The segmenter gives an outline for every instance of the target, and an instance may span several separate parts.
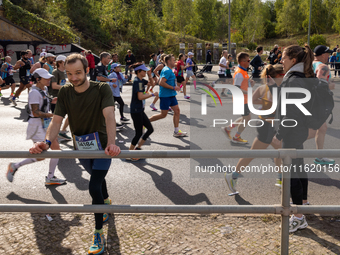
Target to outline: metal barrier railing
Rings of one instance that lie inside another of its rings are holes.
[[[289,253],[289,215],[298,213],[305,214],[311,213],[326,214],[340,214],[340,205],[336,206],[331,205],[313,206],[300,206],[290,205],[290,172],[283,171],[282,182],[281,205],[68,205],[12,204],[0,204],[0,212],[20,212],[57,213],[61,212],[96,213],[108,212],[109,213],[197,213],[201,214],[222,213],[229,213],[233,214],[237,213],[268,214],[281,214],[281,254],[285,255]],[[283,159],[283,165],[288,166],[292,163],[292,158],[340,157],[340,150],[307,150],[285,149],[277,150],[249,150],[245,151],[195,150],[159,151],[123,151],[116,158],[279,158]],[[39,154],[38,158],[111,158],[102,151],[85,152],[83,151],[50,151]],[[0,151],[0,158],[35,158],[37,155],[33,155],[26,151]]]

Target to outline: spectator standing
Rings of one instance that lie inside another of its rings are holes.
[[[212,68],[211,63],[212,65],[212,54],[210,48],[210,44],[207,43],[206,46],[206,65],[208,65],[206,69],[206,72],[211,72]]]
[[[129,67],[132,65],[136,62],[135,56],[132,53],[130,49],[129,51],[128,49],[127,54],[125,57],[126,68],[125,69],[125,75],[128,75],[128,71],[130,70],[130,75],[128,77],[128,81],[131,81],[132,75],[132,69]]]
[[[95,67],[95,62],[93,54],[92,54],[91,50],[90,50],[86,52],[86,58],[88,62],[90,78],[90,80],[95,81],[94,73]]]

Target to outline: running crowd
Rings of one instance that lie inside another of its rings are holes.
[[[33,155],[49,149],[60,150],[57,137],[73,141],[75,150],[103,150],[112,157],[117,156],[121,149],[115,144],[116,132],[120,130],[130,121],[124,114],[123,85],[127,82],[132,82],[132,93],[130,105],[130,114],[136,134],[131,141],[130,150],[140,150],[148,137],[154,132],[152,122],[165,118],[169,111],[173,111],[174,137],[183,137],[188,135],[179,129],[180,109],[176,96],[178,92],[183,92],[184,99],[189,99],[186,86],[191,78],[196,88],[196,78],[192,52],[178,54],[177,62],[173,55],[162,52],[150,55],[149,68],[142,62],[138,62],[129,49],[125,58],[125,74],[122,73],[122,67],[118,60],[118,54],[100,53],[100,61],[96,66],[93,54],[88,50],[84,56],[80,54],[62,55],[57,56],[43,51],[38,62],[34,63],[31,50],[21,52],[21,59],[12,66],[10,57],[6,56],[1,68],[0,84],[2,89],[12,88],[9,100],[16,106],[21,92],[27,88],[29,92],[27,109],[28,115],[27,139],[33,140],[34,146],[29,150]],[[251,61],[248,53],[242,52],[237,55],[238,66],[233,66],[232,56],[224,49],[220,60],[217,83],[233,84],[241,89],[244,94],[244,114],[233,123],[243,123],[251,118],[248,104],[248,88],[254,86],[256,78],[262,79],[264,85],[259,86],[253,94],[253,103],[262,105],[263,110],[271,109],[273,88],[290,87],[308,88],[309,84],[322,82],[329,89],[333,89],[334,85],[330,80],[330,72],[327,64],[331,51],[328,47],[321,45],[312,50],[306,44],[305,47],[290,46],[279,52],[277,46],[269,56],[270,64],[264,63],[261,58],[263,51],[262,46],[256,47],[257,55]],[[327,127],[326,122],[316,129],[309,129],[301,112],[297,107],[287,107],[287,115],[281,116],[280,107],[273,113],[258,118],[265,124],[257,128],[258,134],[254,140],[251,149],[264,149],[271,145],[276,149],[283,148],[303,149],[303,142],[314,137],[317,149],[323,149]],[[111,204],[105,180],[112,159],[80,159],[81,164],[90,174],[89,190],[93,204]],[[305,172],[297,173],[291,177],[291,194],[293,203],[299,205],[308,204],[307,198],[308,178]],[[110,216],[106,213],[95,213],[95,230],[88,254],[100,254],[104,252],[103,224]],[[235,124],[221,129],[233,143],[246,144],[249,142],[240,137],[246,126]],[[239,159],[236,172],[226,174],[226,180],[229,188],[234,194],[238,193],[236,186],[241,167],[249,164],[252,159]],[[55,185],[66,184],[66,180],[58,178],[54,174],[59,159],[50,159],[48,174],[45,179],[45,185]],[[10,163],[6,176],[11,183],[16,172],[20,167],[42,160],[38,159],[26,159],[17,163]],[[291,216],[290,225],[290,232],[308,227],[306,220],[302,213]],[[269,124],[272,119],[292,119],[299,119],[297,126],[289,130],[284,126],[273,127]],[[159,99],[160,112],[150,117],[145,114],[145,101],[149,98],[154,98],[150,106],[153,111],[158,111],[156,104]],[[334,164],[334,160],[326,158],[316,158],[314,162],[318,164]],[[20,87],[16,90],[13,75],[19,69]],[[115,112],[115,104],[119,105],[120,123],[116,123]],[[293,159],[293,165],[298,166],[303,165],[303,159]],[[252,78],[248,75],[249,65],[253,65]],[[68,136],[66,130],[69,125],[73,137]],[[279,175],[276,185],[281,186],[282,177]],[[281,165],[281,159],[275,159],[275,165]],[[300,78],[307,78],[311,81],[307,84]],[[159,92],[154,91],[155,85],[159,85]],[[221,91],[221,96],[226,97],[225,89]],[[234,128],[238,129],[233,137],[231,133]],[[132,162],[139,158],[131,158]],[[132,81],[133,71],[135,76]]]
[[[122,129],[130,120],[124,115],[124,108],[125,104],[121,96],[124,84],[128,81],[132,82],[132,93],[130,105],[130,113],[135,131],[135,134],[131,141],[130,150],[140,150],[147,139],[153,132],[152,122],[166,117],[169,111],[173,112],[174,137],[184,137],[188,134],[179,129],[180,109],[176,96],[178,92],[182,90],[185,100],[190,98],[186,93],[186,83],[191,78],[196,79],[192,70],[193,64],[191,60],[193,54],[189,52],[189,56],[184,65],[184,56],[181,55],[177,64],[173,55],[160,54],[159,57],[152,53],[149,68],[143,63],[137,62],[131,51],[127,52],[126,59],[125,74],[122,73],[121,64],[118,63],[118,55],[105,52],[100,53],[100,62],[95,66],[94,55],[89,51],[85,53],[86,57],[80,54],[72,54],[68,56],[60,55],[56,56],[51,53],[41,52],[39,61],[34,63],[31,50],[21,51],[21,58],[12,66],[10,57],[6,56],[2,65],[0,83],[2,89],[12,88],[9,99],[15,107],[22,91],[28,88],[28,103],[25,108],[28,114],[28,124],[25,139],[33,141],[34,145],[29,151],[33,154],[38,154],[47,149],[60,150],[58,137],[65,140],[72,140],[75,150],[104,150],[106,154],[114,157],[120,153],[120,148],[115,144],[116,132]],[[111,204],[106,185],[105,177],[111,164],[111,159],[80,159],[79,161],[90,174],[89,190],[93,204]],[[101,254],[104,250],[104,237],[102,227],[109,217],[108,213],[95,213],[95,231],[93,237],[93,242],[89,250],[88,254]],[[49,159],[49,169],[45,181],[45,185],[57,185],[66,184],[66,180],[55,177],[55,172],[59,159]],[[17,163],[9,163],[6,175],[8,181],[13,182],[15,173],[23,166],[42,160],[38,155],[37,158],[29,158]],[[149,98],[154,98],[150,106],[153,111],[157,111],[156,102],[160,101],[160,112],[148,117],[145,113],[145,101]],[[13,75],[19,69],[20,87],[15,91],[16,87]],[[115,114],[115,104],[119,105],[120,123],[116,123]],[[153,91],[155,85],[159,85],[159,92]],[[66,134],[69,125],[72,137]],[[183,75],[185,69],[188,74],[185,80]],[[139,158],[132,158],[127,160],[135,161]],[[132,80],[132,70],[136,76]]]

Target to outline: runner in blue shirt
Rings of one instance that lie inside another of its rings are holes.
[[[165,58],[165,62],[166,66],[162,70],[159,83],[160,87],[159,97],[160,99],[160,104],[161,114],[154,115],[150,118],[150,122],[165,118],[167,116],[169,107],[170,106],[174,112],[173,120],[174,124],[174,132],[173,137],[183,137],[188,134],[179,130],[179,125],[180,111],[176,97],[177,93],[180,89],[180,87],[176,86],[176,76],[172,70],[175,66],[175,59],[173,55],[167,55]]]

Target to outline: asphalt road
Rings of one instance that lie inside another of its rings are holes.
[[[274,186],[276,175],[274,174],[265,177],[258,175],[239,179],[239,188],[240,196],[228,197],[229,191],[222,175],[194,175],[193,170],[195,165],[207,163],[209,161],[190,159],[148,159],[133,163],[127,162],[123,159],[113,159],[109,172],[106,178],[110,197],[114,204],[212,204],[219,205],[276,204],[280,202],[280,189]],[[5,176],[8,164],[23,159],[1,159],[0,190],[0,203],[19,203],[88,204],[92,202],[88,191],[89,175],[80,165],[78,159],[60,159],[55,176],[67,178],[67,185],[55,187],[45,187],[44,178],[48,171],[48,160],[24,166],[17,171],[13,183],[9,183]],[[181,110],[180,127],[181,131],[187,131],[189,136],[184,138],[173,138],[172,113],[167,118],[153,123],[154,132],[143,148],[145,150],[179,150],[198,149],[223,149],[242,150],[249,149],[249,146],[242,147],[231,144],[221,132],[219,127],[214,129],[208,126],[207,119],[199,117],[200,104],[197,100],[202,92],[193,90],[192,82],[190,86],[192,95],[196,94],[191,101],[183,99],[183,93],[177,96]],[[26,131],[27,125],[24,107],[27,102],[27,90],[22,93],[17,107],[13,107],[8,99],[10,90],[4,90],[0,103],[1,128],[0,135],[0,151],[28,150],[32,144],[31,140],[26,140]],[[340,174],[330,179],[321,178],[309,180],[309,202],[316,205],[339,204]],[[336,82],[335,97],[334,122],[329,127],[324,148],[331,149],[339,148],[340,141],[340,120],[336,114],[340,109],[340,82]],[[124,141],[123,145],[118,143],[122,150],[127,150],[134,135],[132,122],[121,131],[117,133],[117,140]],[[242,136],[251,142],[256,135],[256,128],[246,128]],[[131,95],[131,86],[124,86],[122,97],[128,106]],[[236,165],[238,158],[231,159],[215,159],[214,163]],[[269,164],[274,165],[272,159],[255,159],[250,165]],[[222,99],[227,114],[231,115],[231,97]],[[310,140],[305,143],[305,148],[315,149],[315,140]],[[207,118],[216,118],[212,110],[213,104],[208,100],[208,112],[212,114]],[[148,106],[151,102],[149,98],[146,103],[146,113],[149,117],[154,114]],[[71,149],[72,142],[61,142],[62,149]],[[214,73],[207,75],[205,82],[210,82],[218,76]],[[126,117],[129,118],[129,107],[125,106]],[[312,164],[313,159],[306,159],[305,163]],[[195,117],[190,118],[191,110]],[[340,159],[336,159],[336,163],[340,163]]]

